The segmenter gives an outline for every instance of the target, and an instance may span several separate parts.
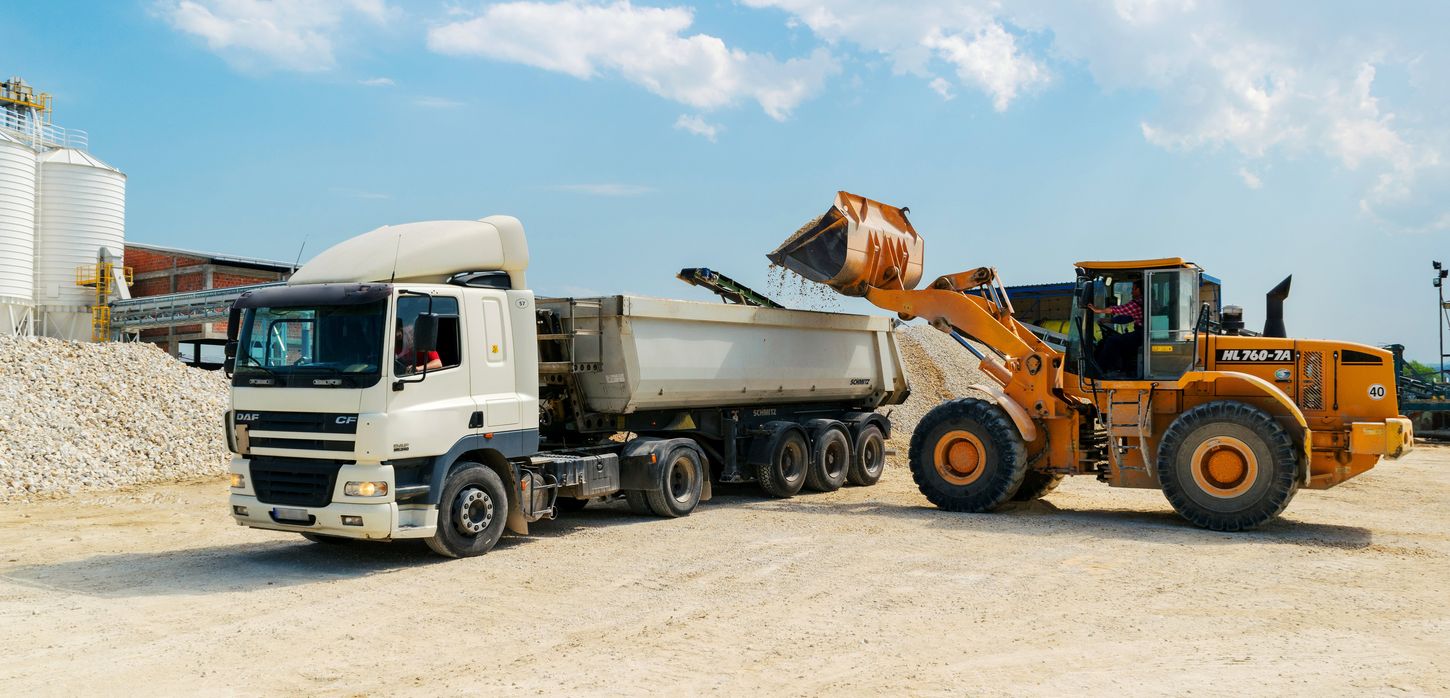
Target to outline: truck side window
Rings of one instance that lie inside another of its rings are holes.
[[[420,296],[405,295],[399,298],[394,348],[394,357],[397,363],[405,367],[425,366],[433,360],[433,356],[424,356],[413,349],[413,328],[418,316],[428,310],[429,298]],[[429,367],[430,371],[455,367],[461,365],[461,344],[458,302],[455,298],[439,296],[432,298],[432,308],[434,313],[439,316],[437,350],[437,358],[442,365]]]

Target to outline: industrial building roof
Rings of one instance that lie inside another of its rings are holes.
[[[253,268],[285,272],[290,272],[296,267],[293,263],[271,260],[213,253],[189,249],[149,244],[138,243],[127,241],[126,246],[164,253],[206,259],[216,263],[247,268]]]

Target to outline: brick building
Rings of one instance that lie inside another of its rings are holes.
[[[134,282],[129,288],[131,296],[135,298],[284,281],[294,269],[291,263],[224,255],[129,242],[125,246],[124,263],[133,270]],[[220,346],[226,339],[226,321],[142,330],[139,339],[157,344],[173,355],[179,355],[183,344],[187,345],[187,358],[200,359],[202,345]]]

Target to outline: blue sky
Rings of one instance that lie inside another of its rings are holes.
[[[79,2],[9,2],[0,68],[54,94],[56,123],[89,132],[92,152],[128,173],[128,239],[290,261],[306,238],[306,255],[379,225],[425,219],[517,215],[530,233],[532,285],[543,294],[629,292],[697,298],[703,294],[672,279],[681,266],[709,266],[765,288],[765,253],[844,189],[910,208],[927,244],[927,276],[993,264],[1010,284],[1067,280],[1077,259],[1185,256],[1225,281],[1227,301],[1245,306],[1251,326],[1262,322],[1263,293],[1287,273],[1296,276],[1287,316],[1291,334],[1409,345],[1423,359],[1437,353],[1430,265],[1450,234],[1450,51],[1443,39],[1450,3],[1225,3],[1158,0],[898,3],[750,0],[734,3],[451,2],[194,0]]]

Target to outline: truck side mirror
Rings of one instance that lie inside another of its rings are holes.
[[[235,344],[238,337],[241,318],[242,310],[234,305],[229,311],[226,333],[226,338],[229,344]]]
[[[414,325],[414,349],[418,352],[428,352],[435,351],[437,347],[438,331],[438,315],[431,313],[423,313],[418,316]]]

